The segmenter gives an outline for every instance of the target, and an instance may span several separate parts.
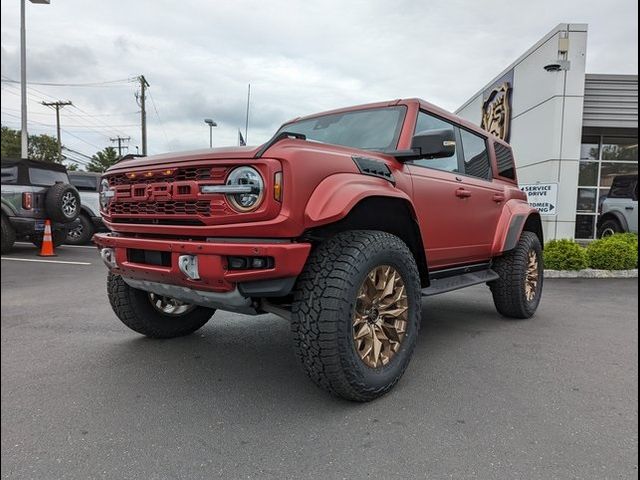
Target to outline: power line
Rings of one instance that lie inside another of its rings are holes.
[[[169,144],[169,140],[165,129],[162,121],[159,115],[159,113],[155,102],[150,89],[149,91],[149,97],[151,101],[157,118],[164,136],[166,143]]]
[[[44,82],[27,82],[27,85],[35,85],[57,87],[94,87],[117,86],[126,86],[124,85],[115,85],[113,84],[126,83],[130,83],[138,80],[136,77],[129,78],[105,81],[97,82],[75,83],[66,83]],[[7,83],[20,84],[20,81],[15,80],[7,77],[3,75],[1,81]]]

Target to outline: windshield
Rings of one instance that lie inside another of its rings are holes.
[[[287,124],[281,127],[278,133],[287,132],[304,134],[308,140],[310,140],[362,149],[383,151],[392,150],[396,148],[406,110],[404,106],[389,107],[324,115]]]

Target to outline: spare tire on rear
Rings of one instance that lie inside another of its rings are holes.
[[[71,185],[63,183],[57,183],[50,187],[46,195],[45,202],[45,209],[49,219],[56,222],[66,223],[73,222],[79,216],[81,208],[80,196],[77,190]]]

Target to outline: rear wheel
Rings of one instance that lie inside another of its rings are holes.
[[[1,253],[3,254],[9,252],[12,248],[14,244],[16,239],[16,235],[15,231],[6,216],[2,213],[1,220]]]
[[[542,248],[536,233],[524,231],[517,245],[514,249],[495,259],[492,268],[498,274],[500,278],[489,283],[493,296],[495,306],[499,313],[507,317],[525,319],[533,316],[539,304],[541,298],[543,285],[543,268]]]
[[[216,310],[184,303],[172,298],[133,288],[124,281],[121,276],[109,273],[107,284],[108,295],[113,310],[121,321],[132,330],[151,338],[173,338],[191,334],[206,324]]]
[[[401,377],[409,362],[417,339],[421,316],[421,297],[419,273],[413,256],[404,242],[396,236],[377,231],[351,231],[338,234],[321,245],[313,252],[296,284],[292,309],[292,329],[295,352],[308,376],[320,387],[339,397],[356,401],[370,401],[390,391]]]
[[[79,225],[67,232],[65,244],[74,245],[82,245],[89,242],[95,232],[94,226],[91,220],[85,214],[81,214],[79,218]]]
[[[608,219],[602,223],[598,229],[597,236],[599,238],[601,238],[613,235],[617,233],[622,233],[624,230],[618,221],[614,219]]]

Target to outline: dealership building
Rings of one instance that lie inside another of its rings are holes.
[[[530,202],[541,210],[546,239],[565,238],[589,239],[595,236],[598,210],[616,175],[638,173],[638,76],[601,73],[586,73],[585,68],[588,51],[588,27],[584,24],[560,24],[545,36],[459,108],[456,113],[510,142],[515,152],[520,186],[529,193]]]

